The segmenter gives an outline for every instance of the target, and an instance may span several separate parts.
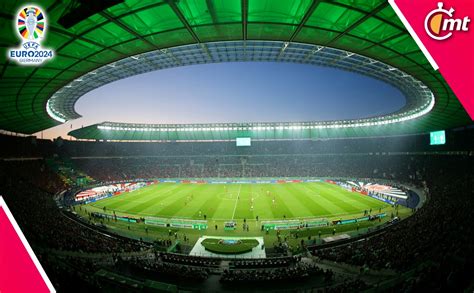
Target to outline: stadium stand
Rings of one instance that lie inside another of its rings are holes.
[[[160,275],[159,281],[173,283],[183,287],[210,282],[211,275],[218,274],[217,288],[225,290],[228,283],[246,284],[251,281],[297,280],[317,292],[319,288],[325,288],[323,292],[340,292],[380,288],[388,288],[410,292],[424,291],[455,292],[472,285],[474,249],[471,239],[474,177],[472,171],[474,160],[472,133],[470,129],[453,135],[453,143],[429,152],[415,141],[422,141],[420,137],[349,140],[342,142],[338,140],[306,142],[292,141],[260,142],[242,154],[227,142],[209,143],[147,143],[126,144],[102,142],[45,141],[31,138],[2,136],[5,147],[0,164],[0,191],[57,289],[62,290],[115,287],[98,272],[103,269],[138,282]],[[120,180],[131,178],[170,177],[203,177],[328,176],[332,177],[343,176],[387,179],[414,184],[426,190],[428,195],[427,203],[411,217],[376,234],[370,234],[358,241],[329,247],[307,244],[309,254],[303,258],[279,258],[264,260],[236,260],[227,263],[221,260],[158,252],[149,244],[104,233],[100,229],[81,222],[60,210],[55,202],[55,194],[72,186],[51,169],[47,162],[47,158],[66,159],[72,162],[71,166],[99,181]],[[390,270],[409,277],[392,277],[383,282],[373,283],[363,278],[367,271],[376,272],[380,270]],[[344,278],[330,265],[335,263],[346,264],[357,271],[354,278]],[[157,156],[143,159],[137,155],[119,158],[127,153],[150,155],[156,151]],[[404,141],[397,150],[393,145],[395,141]],[[77,280],[81,280],[81,286],[75,286]]]

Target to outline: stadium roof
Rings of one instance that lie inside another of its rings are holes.
[[[42,45],[55,50],[56,58],[38,67],[22,67],[6,59],[6,50],[19,44],[19,40],[14,30],[16,15],[23,2],[3,2],[0,17],[2,49],[4,53],[0,57],[0,129],[29,134],[57,125],[62,121],[79,117],[74,110],[74,103],[84,93],[103,84],[132,75],[152,70],[199,63],[222,62],[238,60],[254,60],[292,62],[306,62],[320,53],[333,53],[331,59],[318,59],[311,64],[337,67],[370,75],[391,83],[391,76],[379,76],[377,71],[367,71],[371,64],[360,63],[362,59],[380,61],[375,65],[388,66],[418,82],[420,87],[427,86],[435,99],[434,107],[429,113],[410,121],[361,127],[344,127],[338,135],[357,135],[358,131],[381,133],[409,133],[456,127],[470,123],[470,119],[440,74],[433,70],[386,0],[337,0],[333,1],[305,0],[192,0],[168,1],[132,0],[118,4],[92,15],[67,29],[57,23],[62,16],[74,11],[82,1],[40,1],[46,12],[48,23],[46,38]],[[430,106],[426,102],[400,84],[407,98],[407,105],[403,110],[408,111]],[[216,124],[212,127],[208,125],[176,126],[182,129],[212,129],[223,128]],[[100,138],[104,130],[111,132],[115,128],[105,129],[92,126],[99,137],[80,136],[81,130],[74,132],[81,138]],[[177,131],[167,126],[135,126],[120,131],[131,131],[135,128],[158,128]],[[241,56],[241,50],[248,47],[253,48],[254,55]],[[154,66],[136,65],[155,57]],[[99,74],[104,74],[88,82],[83,79]],[[226,47],[224,55],[218,48]]]
[[[48,101],[47,108],[48,114],[60,122],[81,117],[74,109],[75,102],[85,93],[112,81],[141,73],[158,70],[172,66],[181,66],[215,62],[258,61],[290,62],[332,67],[357,73],[381,80],[399,89],[404,95],[407,102],[403,108],[396,111],[398,118],[419,113],[426,113],[432,108],[434,100],[432,92],[424,84],[398,69],[370,58],[346,51],[320,46],[296,43],[269,41],[239,41],[215,42],[180,46],[167,49],[156,50],[128,57],[101,67],[78,78],[56,92]],[[385,115],[377,118],[387,120],[391,115]],[[170,57],[177,63],[170,63]],[[160,95],[159,87],[155,94]],[[319,89],[315,88],[315,92]]]

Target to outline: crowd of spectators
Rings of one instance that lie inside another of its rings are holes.
[[[167,276],[171,278],[190,279],[196,281],[200,281],[205,280],[209,276],[209,272],[208,268],[200,266],[196,266],[187,264],[182,264],[162,261],[162,259],[150,258],[146,259],[140,258],[134,258],[134,259],[123,261],[122,265],[130,265],[132,270],[140,271],[144,271],[148,273]]]
[[[220,156],[231,155],[244,156],[257,154],[323,154],[334,153],[338,154],[355,153],[399,152],[444,151],[472,151],[474,144],[474,128],[473,126],[445,132],[447,144],[434,147],[429,145],[429,134],[425,134],[391,137],[377,137],[332,139],[299,140],[277,141],[252,141],[252,147],[236,147],[235,141],[223,142],[168,142],[164,143],[130,142],[84,141],[71,141],[58,138],[53,141],[40,139],[35,137],[26,137],[12,136],[0,134],[0,143],[2,147],[2,153],[0,157],[40,157],[57,155],[67,157],[113,157],[136,156],[163,156],[167,157],[174,156]]]
[[[0,194],[4,197],[6,202],[29,242],[57,250],[92,252],[113,252],[139,250],[140,246],[136,242],[127,240],[107,237],[86,226],[79,224],[74,220],[61,214],[51,192],[55,190],[60,191],[64,186],[62,181],[45,167],[42,161],[32,160],[34,161],[0,161]]]
[[[367,283],[360,279],[351,280],[349,279],[341,282],[336,285],[327,287],[313,291],[313,292],[318,293],[328,293],[349,292],[363,292],[371,288],[371,286],[367,284]]]
[[[252,282],[259,281],[257,282],[266,281],[300,281],[317,275],[324,274],[324,270],[315,265],[302,262],[299,262],[291,266],[280,268],[271,268],[249,269],[230,269],[224,271],[221,278],[221,282]]]
[[[242,268],[262,268],[283,267],[287,267],[300,261],[302,257],[298,256],[294,256],[290,257],[283,257],[263,259],[245,260],[239,260],[233,261],[229,263],[229,267],[237,269]]]
[[[200,158],[184,156],[173,158],[128,158],[86,159],[74,160],[76,166],[95,179],[104,182],[139,179],[162,178],[228,178],[245,177],[249,178],[268,177],[278,178],[291,177],[322,177],[337,178],[341,177],[362,178],[375,178],[398,181],[420,182],[426,178],[423,168],[424,161],[429,157],[410,153],[406,154],[379,155],[373,154],[342,154],[320,155],[315,154],[275,155],[257,155],[241,157],[231,156],[216,156],[211,159],[207,157]],[[454,156],[460,159],[464,156]]]
[[[474,244],[471,238],[474,233],[473,225],[474,217],[472,211],[474,207],[474,178],[473,174],[474,156],[455,159],[447,157],[427,157],[423,159],[424,164],[417,165],[423,172],[429,197],[425,206],[412,216],[387,230],[382,234],[364,240],[333,248],[323,249],[314,248],[313,253],[320,258],[347,263],[372,269],[393,269],[401,272],[411,268],[425,267],[420,270],[419,278],[409,283],[414,289],[443,288],[447,291],[463,288],[474,277]]]
[[[187,265],[191,266],[206,267],[217,267],[220,265],[221,259],[217,258],[207,258],[195,256],[183,255],[167,253],[161,253],[160,256],[161,261],[168,263]]]

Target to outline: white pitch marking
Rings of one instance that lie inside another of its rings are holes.
[[[238,193],[237,192],[237,197],[234,208],[232,216],[232,220],[234,219],[236,208],[239,200],[241,188],[242,185],[240,183]]]

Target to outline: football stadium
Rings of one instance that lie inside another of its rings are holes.
[[[5,243],[0,250],[0,292],[449,292],[472,292],[474,288],[473,196],[474,190],[474,123],[443,76],[433,68],[388,1],[382,0],[45,0],[34,2],[2,1],[0,17],[2,53],[0,58],[0,209],[0,223],[8,218],[27,256],[22,258]],[[256,91],[253,79],[271,79],[285,70],[273,65],[284,65],[297,80],[299,70],[320,70],[326,87],[306,81],[274,82],[250,105],[234,110],[238,87]],[[175,70],[214,70],[210,76],[198,73],[194,78],[212,78],[216,89],[203,83],[194,88],[192,104],[171,95],[192,85],[193,81]],[[100,120],[87,123],[80,104],[101,90],[114,98],[98,104],[104,94],[96,94],[92,108],[98,109]],[[362,96],[376,96],[380,100],[389,99],[380,88],[399,94],[402,104],[382,111]],[[153,99],[161,99],[158,106],[140,104],[140,89],[152,73]],[[131,113],[133,106],[113,108],[121,93],[129,103],[155,118],[149,123]],[[239,66],[240,74],[228,83],[221,82],[216,66]],[[277,96],[282,85],[291,92],[280,113],[272,114],[272,104],[284,103]],[[229,96],[210,103],[199,94],[222,88]],[[171,94],[158,79],[171,73],[172,87]],[[228,119],[235,111],[255,114],[256,118]],[[350,81],[332,83],[330,77],[347,75]],[[340,90],[346,90],[341,103],[334,103]],[[303,91],[309,95],[303,103],[295,98]],[[312,116],[298,115],[304,107]],[[295,119],[280,118],[293,111]],[[258,102],[266,94],[272,102]],[[112,89],[127,81],[126,88]],[[311,101],[318,98],[322,104],[315,106]],[[330,119],[321,118],[325,112],[332,115]],[[174,102],[182,112],[173,112]],[[261,67],[265,73],[251,73]]]

